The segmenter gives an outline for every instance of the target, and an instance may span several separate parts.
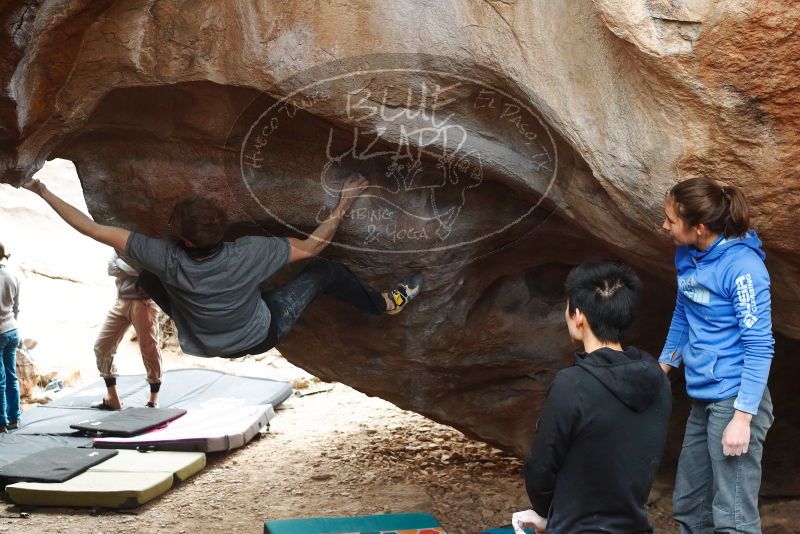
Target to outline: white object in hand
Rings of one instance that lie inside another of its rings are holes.
[[[546,530],[547,520],[538,515],[534,510],[530,509],[512,514],[512,525],[516,534],[524,534],[524,528],[534,528],[538,532],[543,532]]]

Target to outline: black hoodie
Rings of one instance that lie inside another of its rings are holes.
[[[541,412],[536,435],[525,469],[526,488],[534,510],[541,516],[548,518],[548,534],[573,534],[593,532],[620,533],[637,533],[652,532],[646,513],[646,503],[655,474],[663,454],[671,408],[670,383],[654,358],[633,346],[622,352],[604,348],[588,353],[578,353],[574,365],[557,373]]]

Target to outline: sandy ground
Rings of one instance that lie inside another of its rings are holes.
[[[292,397],[280,408],[268,432],[245,447],[228,455],[210,455],[207,468],[180,486],[134,511],[93,513],[84,509],[32,509],[27,519],[0,517],[0,532],[72,533],[197,532],[262,533],[264,520],[321,515],[338,516],[398,512],[430,512],[438,517],[451,534],[509,524],[511,512],[529,507],[522,483],[520,462],[487,445],[465,438],[461,433],[339,384],[322,384],[272,351],[263,358],[237,361],[193,358],[170,346],[164,352],[165,369],[198,366],[213,368],[236,374],[287,380],[306,387],[297,391],[317,394]],[[74,386],[97,380],[92,344],[108,306],[114,301],[113,283],[104,273],[109,250],[75,234],[49,213],[39,198],[0,185],[0,234],[18,268],[25,274],[20,331],[40,343],[33,353],[42,367],[72,377],[79,372]],[[762,502],[764,533],[800,532],[800,504],[796,501]],[[658,481],[651,495],[650,516],[656,532],[677,532],[669,517],[671,480]],[[67,162],[54,162],[45,167],[46,180],[53,189],[82,204],[74,168]],[[119,349],[117,364],[123,374],[145,372],[135,344],[127,337]],[[7,504],[0,514],[13,517],[20,509]]]

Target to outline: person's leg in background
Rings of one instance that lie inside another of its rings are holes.
[[[714,534],[714,527],[711,508],[714,491],[711,461],[708,450],[707,427],[708,423],[707,402],[693,401],[691,411],[687,422],[683,444],[679,459],[673,496],[673,517],[680,526],[680,534]]]
[[[158,407],[158,396],[162,380],[162,357],[158,340],[158,310],[156,304],[150,299],[132,300],[130,308],[130,319],[137,334],[140,351],[147,374],[147,378],[150,388],[150,394],[147,406],[152,407]]]
[[[129,301],[117,299],[107,316],[100,330],[94,346],[97,368],[106,385],[108,395],[100,402],[93,404],[94,408],[118,410],[123,407],[116,388],[116,382],[118,375],[114,360],[115,353],[124,335],[131,323],[129,319]]]
[[[5,369],[5,417],[8,429],[17,429],[21,415],[20,402],[20,394],[18,378],[16,372],[16,352],[20,342],[18,331],[15,329],[6,333],[7,342],[2,353],[3,365]]]
[[[9,422],[7,416],[6,382],[5,355],[7,346],[10,345],[12,336],[10,331],[0,334],[0,433],[6,433]]]

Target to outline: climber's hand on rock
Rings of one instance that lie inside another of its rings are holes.
[[[31,191],[41,196],[44,192],[46,190],[46,186],[40,180],[33,178],[26,180],[22,185],[22,187]]]
[[[359,174],[354,174],[347,178],[342,186],[341,197],[339,204],[339,209],[346,211],[370,183],[364,177]]]

